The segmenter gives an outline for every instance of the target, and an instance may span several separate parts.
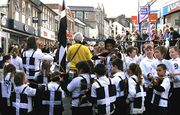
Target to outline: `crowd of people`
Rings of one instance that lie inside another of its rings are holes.
[[[113,39],[107,39],[103,42],[96,43],[94,46],[90,46],[85,42],[83,42],[84,36],[78,31],[74,36],[75,43],[67,47],[67,60],[66,73],[62,73],[58,68],[54,66],[54,63],[58,62],[58,51],[49,54],[46,49],[46,53],[39,48],[35,37],[28,37],[26,48],[20,49],[17,47],[13,47],[8,55],[3,55],[3,51],[0,52],[0,105],[1,103],[0,111],[2,115],[36,115],[40,114],[49,115],[62,115],[64,110],[62,97],[71,96],[71,107],[72,115],[95,115],[93,114],[102,115],[178,115],[180,112],[178,108],[180,104],[180,55],[179,57],[180,51],[179,46],[171,46],[167,48],[163,45],[158,45],[153,42],[146,42],[141,46],[142,50],[137,46],[132,44],[125,47],[123,45],[119,44]],[[177,41],[180,38],[176,38]]]

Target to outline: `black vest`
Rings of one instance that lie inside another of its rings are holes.
[[[110,79],[109,78],[110,84],[108,85],[108,89],[109,97],[107,97],[105,96],[105,92],[107,92],[103,86],[102,86],[98,80],[96,82],[98,83],[100,87],[96,89],[97,100],[98,113],[99,114],[107,114],[106,111],[107,106],[106,108],[106,102],[102,101],[101,102],[100,104],[98,101],[105,99],[105,98],[109,98],[110,102],[110,114],[111,112],[112,114],[115,109],[114,102],[116,100],[112,101],[111,98],[111,97],[115,96],[116,98],[116,86],[113,84],[112,84]]]
[[[64,110],[62,100],[62,93],[60,90],[59,92],[60,84],[56,91],[49,91],[48,89],[42,93],[41,104],[40,110],[40,114],[45,115],[61,115],[62,111]]]
[[[26,55],[26,51],[23,51],[23,55],[22,59],[23,65],[26,65],[27,64],[32,66],[33,67],[28,69],[28,70],[25,68],[24,69],[25,72],[28,71],[29,71],[29,76],[34,76],[36,71],[37,72],[40,70],[36,70],[34,69],[35,67],[35,58],[33,56],[36,51],[37,50],[34,50],[30,58],[28,63],[26,63],[26,59],[27,59]]]
[[[28,86],[24,87],[24,88],[21,93],[17,93],[13,92],[11,96],[12,107],[12,111],[13,115],[27,115],[28,113],[28,106],[31,106],[29,105],[28,104],[28,97],[25,93],[24,95],[24,92],[27,87]]]

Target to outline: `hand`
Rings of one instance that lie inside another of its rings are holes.
[[[151,81],[153,77],[151,73],[148,73],[147,76],[148,80]]]
[[[174,73],[170,73],[167,75],[171,77],[171,78],[176,76],[176,74]]]

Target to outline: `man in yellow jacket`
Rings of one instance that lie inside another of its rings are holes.
[[[84,45],[80,44],[82,43],[84,38],[82,34],[83,33],[78,32],[74,35],[73,39],[74,37],[75,44],[74,44],[68,48],[67,57],[67,59],[70,65],[70,70],[74,70],[77,68],[75,67],[78,62],[87,60],[91,60],[92,56],[92,55],[88,47]]]

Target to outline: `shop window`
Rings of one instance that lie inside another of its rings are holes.
[[[26,8],[25,5],[26,7],[25,1],[22,1],[22,13],[25,14],[26,14]]]
[[[21,8],[20,10],[20,1],[18,0],[16,0],[14,1],[15,9],[17,12],[20,12]]]

